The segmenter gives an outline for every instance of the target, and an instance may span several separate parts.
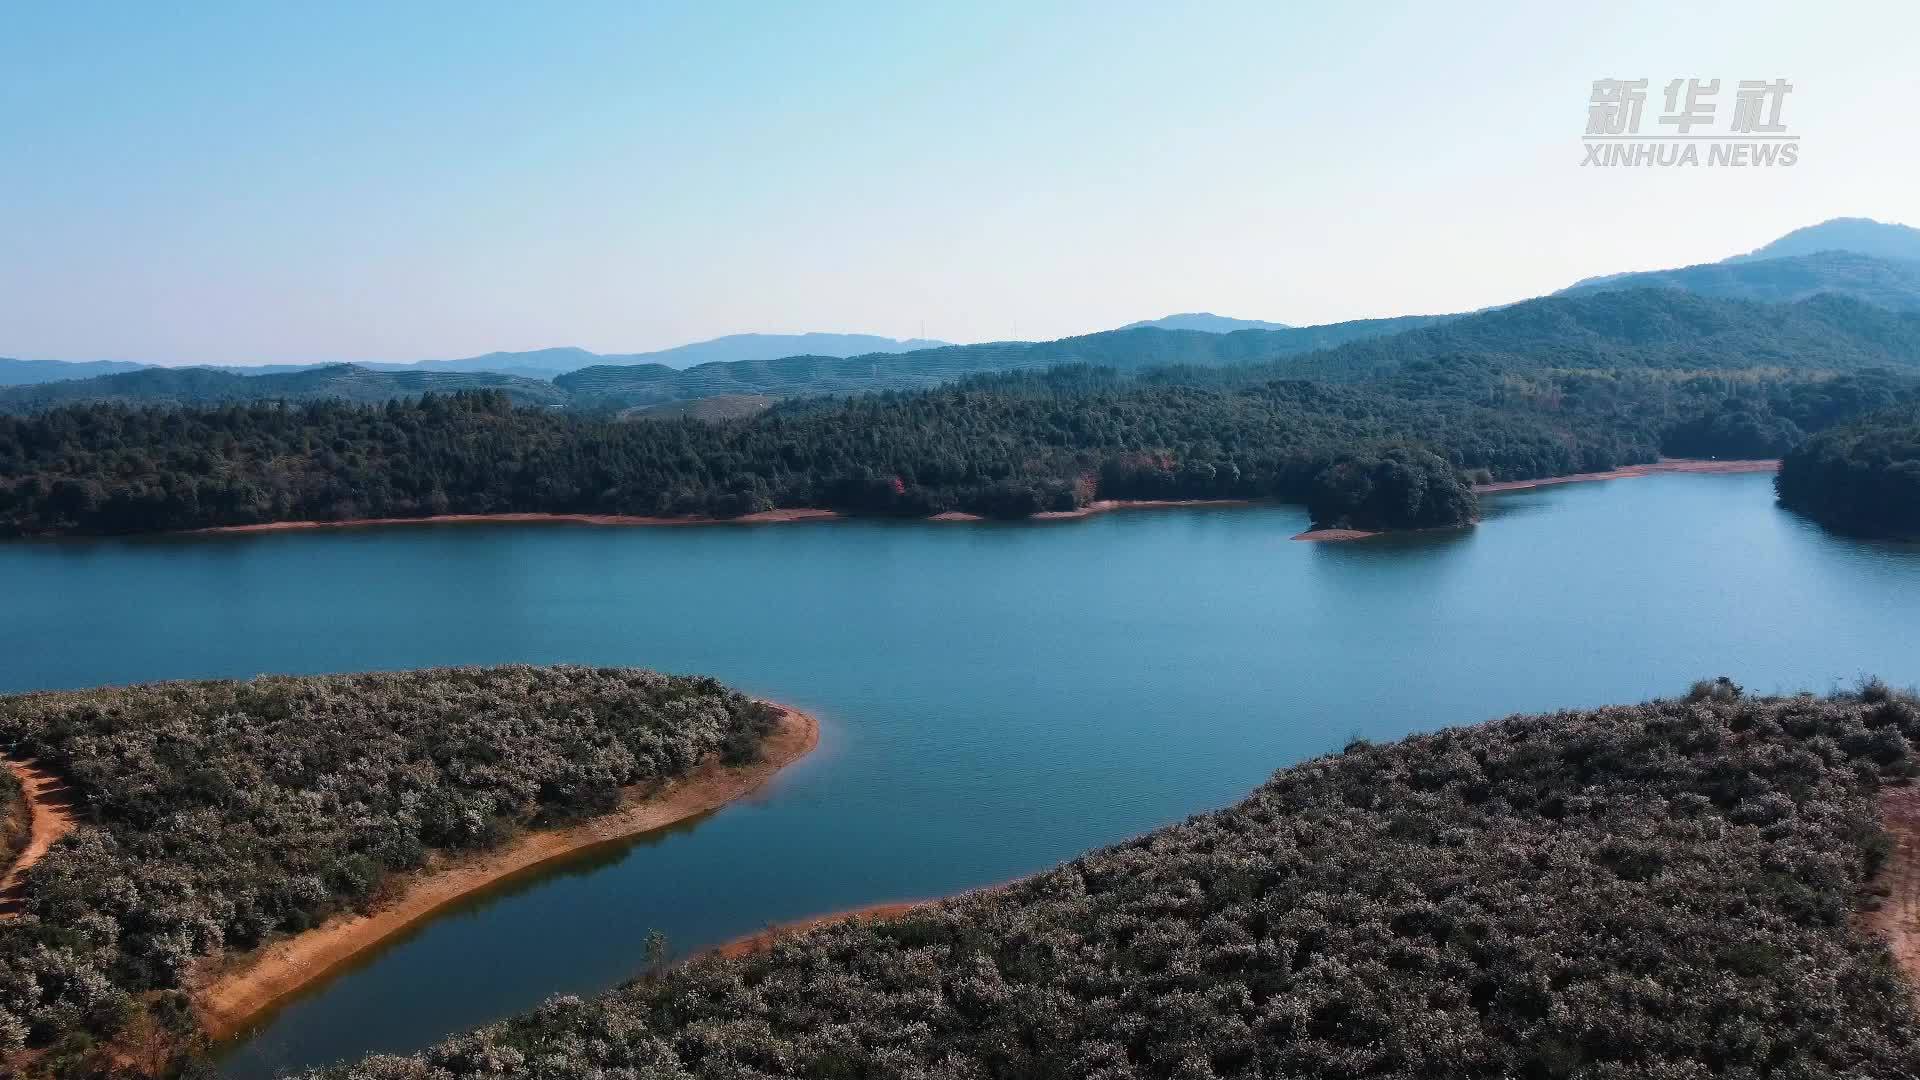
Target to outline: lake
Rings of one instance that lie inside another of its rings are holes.
[[[1727,674],[1754,690],[1827,690],[1873,672],[1897,684],[1919,683],[1920,548],[1841,540],[1775,506],[1769,476],[1667,476],[1536,489],[1488,499],[1489,520],[1471,531],[1320,545],[1290,541],[1308,522],[1296,507],[1243,507],[1123,512],[1077,521],[1001,525],[871,522],[667,529],[481,525],[0,545],[0,691],[153,680],[511,662],[573,662],[705,673],[820,716],[823,746],[756,796],[689,824],[500,887],[427,924],[288,1005],[222,1058],[224,1072],[241,1080],[374,1051],[408,1051],[563,992],[589,994],[634,975],[656,927],[680,955],[778,922],[878,901],[935,896],[1025,875],[1087,850],[1235,801],[1280,767],[1343,745],[1508,714],[1676,695],[1695,679]]]

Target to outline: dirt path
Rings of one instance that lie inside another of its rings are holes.
[[[1907,787],[1887,791],[1880,798],[1880,820],[1893,841],[1893,849],[1877,880],[1891,891],[1878,909],[1867,913],[1864,920],[1868,927],[1882,935],[1916,995],[1920,998],[1920,788]]]
[[[24,876],[74,824],[70,792],[63,781],[38,767],[34,762],[8,760],[6,764],[20,782],[25,794],[31,822],[28,843],[0,881],[0,918],[8,918],[17,913],[23,903]]]
[[[1497,482],[1477,485],[1473,489],[1477,495],[1528,489],[1559,484],[1642,477],[1651,475],[1680,473],[1693,474],[1728,474],[1777,472],[1780,464],[1777,459],[1745,459],[1723,460],[1693,459],[1665,459],[1653,463],[1630,466],[1608,471],[1574,474],[1530,480]]]
[[[537,865],[593,847],[624,840],[718,808],[755,790],[781,769],[811,752],[818,744],[818,721],[804,712],[783,708],[779,727],[764,745],[762,760],[742,768],[727,768],[713,761],[649,799],[633,801],[623,809],[570,828],[529,833],[514,844],[469,862],[426,871],[409,882],[396,900],[367,915],[339,915],[319,927],[225,962],[223,970],[204,972],[193,997],[204,1030],[216,1041],[237,1034],[258,1014],[362,952],[476,890]]]

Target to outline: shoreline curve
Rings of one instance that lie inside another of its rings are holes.
[[[1777,459],[1706,459],[1666,458],[1659,461],[1604,471],[1572,474],[1524,480],[1500,481],[1474,485],[1472,489],[1476,496],[1535,489],[1541,487],[1565,484],[1636,478],[1668,474],[1723,475],[1777,472],[1781,462]],[[1293,540],[1311,542],[1350,542],[1388,534],[1432,530],[1369,530],[1330,528],[1309,530],[1293,536]]]
[[[1473,492],[1478,495],[1524,490],[1560,484],[1636,478],[1666,474],[1693,474],[1714,475],[1777,472],[1780,466],[1780,459],[1710,459],[1664,458],[1659,461],[1598,472],[1580,473],[1526,480],[1502,481],[1474,485]]]
[[[665,517],[641,515],[510,512],[479,514],[446,514],[409,517],[359,518],[335,520],[304,520],[221,526],[182,530],[172,535],[235,534],[416,525],[447,525],[517,523],[642,527],[774,524],[837,519],[844,517],[839,511],[799,508],[757,512],[733,518],[694,517]]]
[[[623,841],[717,809],[748,794],[819,746],[819,724],[814,715],[779,704],[780,724],[763,744],[761,759],[741,768],[726,768],[713,758],[650,798],[638,799],[611,813],[566,828],[529,832],[508,846],[459,863],[418,872],[406,879],[399,897],[368,914],[346,913],[330,918],[320,926],[270,943],[245,954],[218,960],[189,987],[194,1009],[204,1035],[216,1043],[246,1032],[252,1021],[373,947],[418,924],[470,894],[532,868],[598,846]]]
[[[288,521],[208,527],[142,535],[192,535],[241,534],[399,526],[494,524],[563,524],[622,527],[671,527],[756,525],[849,520],[850,515],[834,510],[814,508],[794,508],[763,511],[731,518],[568,513],[512,512],[394,517]],[[1042,511],[1010,522],[1078,520],[1113,511],[1207,507],[1236,507],[1256,505],[1260,500],[1236,498],[1228,499],[1179,499],[1097,500],[1073,511]],[[951,511],[903,520],[948,523],[993,521],[1000,520],[961,511]]]
[[[767,950],[783,939],[821,927],[849,920],[867,922],[891,919],[928,907],[989,894],[1008,888],[1028,879],[1023,877],[969,889],[955,893],[923,899],[877,902],[768,925],[760,930],[700,951],[686,958],[687,964],[708,958],[733,959]]]
[[[791,508],[762,511],[732,518],[573,513],[514,512],[288,521],[218,526],[133,535],[212,535],[409,526],[489,524],[562,524],[623,527],[741,526],[851,520],[851,515],[821,508]],[[1774,472],[1779,469],[1779,459],[1668,459],[1613,470],[1474,485],[1475,495],[1495,494],[1559,484],[1633,478],[1661,474],[1724,474]],[[1264,505],[1277,500],[1241,498],[1217,499],[1100,499],[1073,510],[1040,512],[1006,521],[1014,523],[1077,520],[1115,511]],[[1293,538],[1307,541],[1363,539],[1380,533],[1361,530],[1310,530]],[[976,523],[1000,520],[962,511],[949,511],[905,520],[940,523]]]

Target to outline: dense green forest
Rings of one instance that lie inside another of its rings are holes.
[[[504,391],[470,391],[367,406],[329,401],[166,409],[102,403],[0,417],[0,535],[138,532],[266,522],[516,511],[730,517],[775,507],[815,507],[867,514],[926,515],[954,509],[1005,518],[1081,506],[1096,498],[1273,498],[1305,502],[1354,469],[1328,470],[1347,457],[1377,458],[1393,445],[1420,448],[1467,474],[1506,480],[1599,470],[1671,456],[1779,456],[1815,432],[1878,409],[1920,400],[1920,315],[1897,315],[1830,297],[1772,307],[1645,290],[1546,300],[1270,364],[1166,368],[1131,374],[1078,366],[977,377],[935,390],[789,401],[759,414],[710,422],[684,417],[625,423],[608,414],[514,405]],[[1382,524],[1415,525],[1417,511],[1383,517]]]
[[[1910,407],[1880,413],[1811,438],[1785,457],[1775,484],[1782,503],[1836,530],[1864,536],[1920,540],[1920,408]]]
[[[36,759],[71,782],[79,823],[29,874],[23,917],[0,922],[0,1064],[21,1047],[38,1048],[37,1068],[50,1074],[93,1075],[112,1055],[111,1043],[158,1034],[164,1052],[189,1050],[197,1034],[180,987],[201,957],[253,947],[275,934],[309,928],[336,911],[372,902],[393,874],[422,866],[432,853],[494,848],[519,830],[607,812],[628,785],[654,785],[685,774],[711,755],[736,762],[756,757],[775,712],[709,679],[665,676],[633,669],[511,667],[323,677],[263,677],[243,682],[185,682],[0,698],[0,748]]]
[[[1851,921],[1888,849],[1873,805],[1879,789],[1911,782],[1920,706],[1875,684],[1835,697],[1748,698],[1727,682],[1703,683],[1682,700],[1506,720],[1348,750],[1285,770],[1239,805],[1103,850],[997,891],[938,903],[886,921],[832,924],[738,959],[703,959],[587,1001],[570,997],[411,1057],[381,1057],[312,1074],[324,1080],[465,1080],[469,1078],[746,1077],[1186,1078],[1289,1077],[1896,1078],[1920,1073],[1920,1038],[1911,993],[1883,944]]]
[[[1386,338],[1356,342],[1270,366],[1274,375],[1326,378],[1364,378],[1385,375],[1412,362],[1473,354],[1516,370],[1602,370],[1733,371],[1738,370],[1851,371],[1884,366],[1920,368],[1920,312],[1894,312],[1839,295],[1823,294],[1790,304],[1768,304],[1707,297],[1672,289],[1637,289],[1549,297],[1436,324]]]
[[[1342,457],[1411,442],[1429,448],[1457,469],[1502,480],[1604,469],[1652,460],[1665,449],[1721,456],[1780,453],[1812,432],[1878,407],[1920,399],[1920,380],[1875,372],[1827,378],[1746,373],[1689,374],[1641,370],[1521,374],[1481,357],[1411,362],[1390,378],[1361,382],[1265,381],[1223,371],[1216,386],[1074,368],[992,377],[924,393],[792,403],[748,419],[711,423],[683,418],[631,423],[555,410],[516,409],[498,393],[480,392],[369,406],[323,403],[156,410],[97,404],[0,419],[0,534],[125,533],[271,521],[514,511],[733,516],[772,507],[820,507],[867,514],[921,515],[956,509],[1004,517],[1077,507],[1097,498],[1276,498],[1307,502],[1321,473]]]
[[[1313,523],[1317,528],[1373,530],[1440,528],[1469,524],[1479,517],[1476,494],[1453,465],[1430,451],[1414,447],[1389,447],[1376,454],[1347,454],[1334,459],[1314,479],[1306,501]]]

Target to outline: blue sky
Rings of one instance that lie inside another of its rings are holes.
[[[1914,54],[1920,7],[1909,2],[1565,5],[997,4],[672,5],[588,3],[14,5],[0,27],[0,356],[227,363],[447,357],[560,344],[630,352],[733,332],[853,331],[962,340],[1065,336],[1186,309],[1303,323],[1412,312],[1463,310],[1549,291],[1589,274],[1712,260],[1833,215],[1920,222]],[[1582,170],[1580,142],[1592,79],[1613,76],[1791,79],[1785,119],[1803,141],[1794,169]]]

